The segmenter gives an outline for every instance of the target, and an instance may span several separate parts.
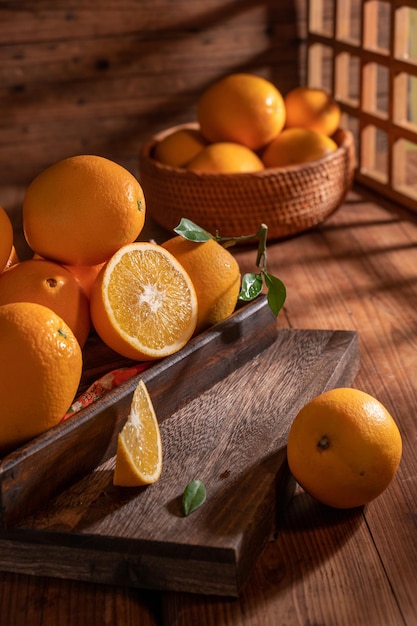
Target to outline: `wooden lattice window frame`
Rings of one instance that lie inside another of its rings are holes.
[[[351,130],[355,138],[356,152],[355,179],[383,195],[417,212],[417,1],[383,0],[308,0],[307,41],[307,83],[311,86],[326,88],[335,97],[342,109],[342,126]]]

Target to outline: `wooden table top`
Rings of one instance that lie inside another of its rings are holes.
[[[359,332],[361,369],[353,385],[377,397],[391,411],[403,435],[403,458],[397,475],[387,490],[376,500],[363,509],[341,512],[322,507],[298,489],[283,518],[277,539],[268,544],[239,600],[169,592],[160,593],[0,572],[0,622],[2,626],[102,626],[106,624],[114,626],[208,626],[264,626],[320,624],[343,626],[393,626],[417,623],[415,595],[417,576],[417,461],[415,456],[417,387],[413,374],[417,363],[417,221],[414,216],[378,201],[356,188],[341,208],[324,224],[315,230],[283,242],[270,243],[268,247],[268,268],[285,282],[288,291],[287,302],[277,321],[280,327],[351,330]],[[243,271],[253,271],[255,253],[252,247],[235,250]]]

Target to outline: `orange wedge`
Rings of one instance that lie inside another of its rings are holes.
[[[91,291],[90,304],[92,322],[97,333],[106,344],[115,351],[128,358],[139,361],[157,359],[167,356],[181,349],[192,336],[196,326],[198,309],[196,293],[192,282],[186,271],[171,253],[156,244],[145,242],[136,242],[124,246],[112,256],[99,273]]]
[[[115,486],[133,487],[151,484],[159,479],[162,469],[162,445],[159,427],[152,403],[145,385],[142,379],[137,386],[133,395],[130,412],[126,423],[118,436],[116,459],[113,481]]]

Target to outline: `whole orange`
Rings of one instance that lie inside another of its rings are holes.
[[[4,208],[0,206],[0,273],[5,268],[11,255],[13,246],[13,229],[12,224],[8,215]]]
[[[285,106],[283,98],[278,89],[269,81],[259,76],[247,73],[235,73],[224,77],[210,86],[203,92],[198,101],[197,114],[201,132],[209,142],[230,141],[242,144],[255,151],[259,150],[271,141],[283,128],[285,121]]]
[[[301,127],[317,131],[330,136],[338,129],[341,117],[341,111],[339,106],[330,94],[323,89],[301,86],[292,90],[286,95],[284,99],[286,111],[286,128]]]
[[[23,203],[23,226],[26,239],[30,248],[41,256],[65,264],[94,265],[105,261],[120,247],[135,240],[143,228],[145,217],[145,201],[142,189],[135,177],[122,166],[106,158],[92,155],[80,155],[65,159],[54,164],[42,171],[27,188]]]
[[[338,145],[329,137],[319,132],[301,128],[290,128],[282,131],[266,148],[262,156],[262,160],[266,168],[283,167],[305,163],[318,160],[338,149]]]
[[[4,452],[14,448],[49,429],[60,421],[72,402],[79,385],[82,369],[82,356],[79,344],[71,330],[60,317],[48,308],[38,304],[24,302],[7,304],[0,306],[0,404],[0,451]]]
[[[0,274],[0,305],[8,304],[14,302],[31,302],[41,304],[50,308],[66,322],[73,332],[82,348],[86,342],[90,328],[90,318],[88,297],[77,278],[67,269],[57,263],[51,261],[35,259],[18,262]]]
[[[193,282],[197,296],[198,310],[196,333],[202,331],[215,324],[224,320],[234,312],[240,291],[241,281],[241,275],[239,266],[236,260],[229,251],[213,239],[199,243],[187,240],[181,236],[175,236],[162,244],[181,264],[185,269]]]
[[[396,473],[402,454],[402,440],[398,427],[389,412],[377,399],[362,391],[350,388],[337,388],[322,394],[307,403],[295,417],[289,432],[287,450],[289,468],[299,484],[317,500],[327,505],[338,508],[347,508],[361,506],[373,500],[385,490]]]
[[[233,173],[256,172],[264,169],[264,166],[260,158],[250,149],[243,145],[230,142],[215,142],[202,149],[188,164],[186,169],[190,171],[205,173]]]
[[[197,129],[184,127],[185,128],[178,128],[167,134],[156,144],[153,155],[155,159],[164,164],[181,168],[187,165],[201,150],[207,143],[203,136]]]

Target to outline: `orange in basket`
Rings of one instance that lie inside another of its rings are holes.
[[[209,142],[228,141],[242,144],[255,151],[261,149],[273,139],[283,128],[285,120],[285,107],[283,97],[276,87],[269,81],[259,76],[247,73],[235,73],[224,77],[207,88],[199,98],[197,110],[197,116],[201,132]]]

